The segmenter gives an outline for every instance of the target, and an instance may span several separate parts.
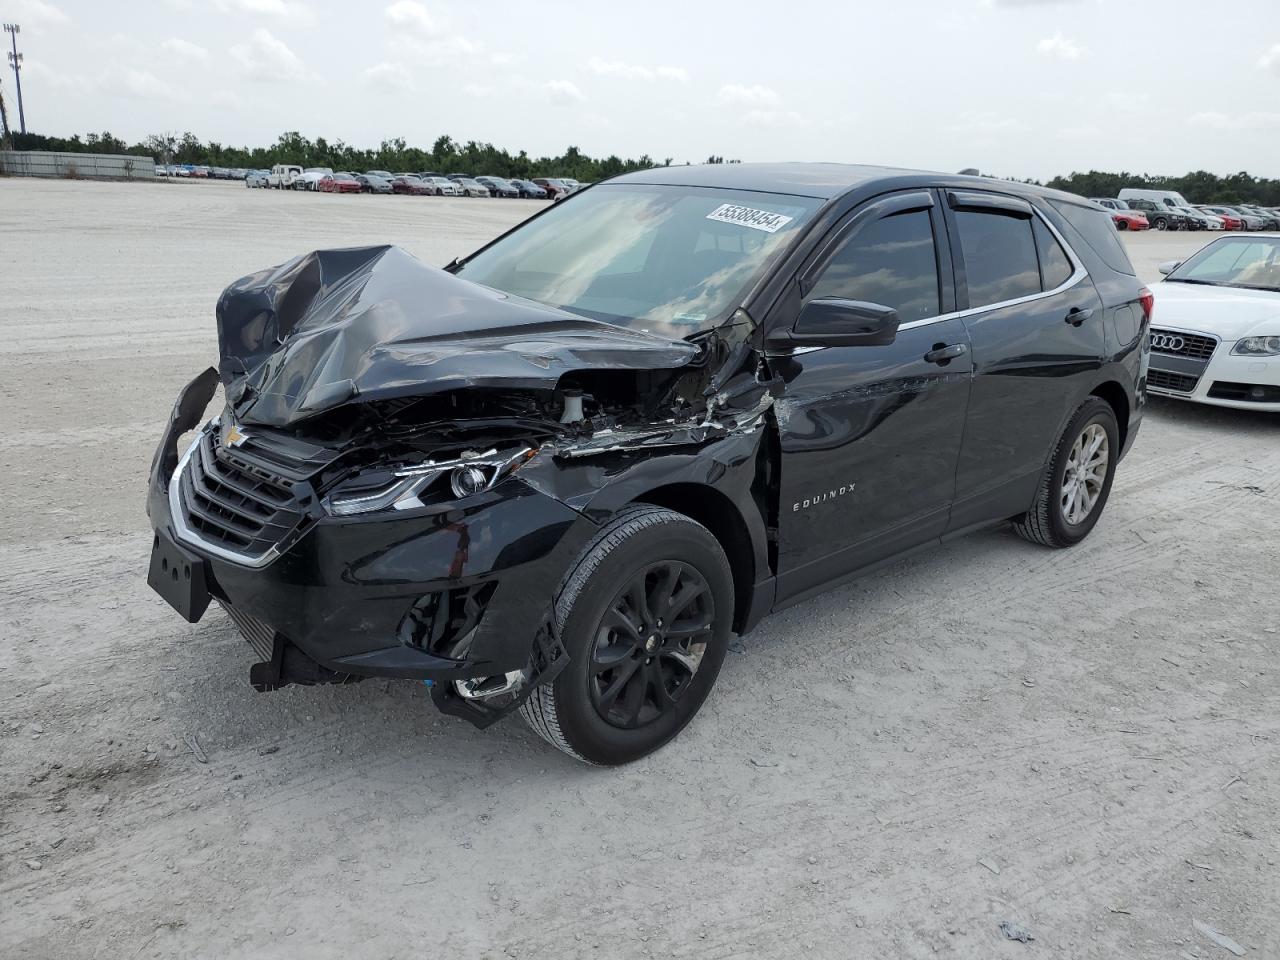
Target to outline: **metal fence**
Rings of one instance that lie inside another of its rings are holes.
[[[135,180],[155,178],[155,161],[148,157],[142,156],[39,151],[0,151],[0,173],[15,176],[32,176],[70,178],[81,177]]]

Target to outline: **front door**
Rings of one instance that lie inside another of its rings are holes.
[[[943,222],[932,191],[920,191],[876,201],[858,210],[837,227],[798,278],[796,296],[788,299],[788,311],[813,298],[840,298],[881,304],[898,310],[901,323],[894,343],[886,346],[827,347],[768,358],[772,369],[785,380],[785,393],[774,406],[781,448],[778,602],[793,600],[866,565],[942,534],[947,524],[971,381],[968,336],[962,319],[942,317],[954,310],[951,275]]]

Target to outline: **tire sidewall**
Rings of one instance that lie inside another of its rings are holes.
[[[571,660],[554,684],[557,715],[566,741],[580,755],[594,763],[613,764],[630,762],[656,750],[680,732],[698,711],[713,686],[727,651],[731,632],[734,597],[732,577],[725,555],[710,533],[692,521],[675,521],[646,526],[612,548],[603,558],[573,596],[562,595],[556,609],[562,639]],[[652,563],[675,559],[695,567],[708,583],[715,606],[713,631],[694,679],[673,710],[638,730],[625,730],[610,725],[597,713],[589,694],[589,667],[598,624],[622,585]],[[583,558],[584,563],[600,549],[599,544]]]
[[[1093,398],[1079,409],[1061,438],[1055,458],[1050,490],[1050,521],[1054,534],[1065,544],[1074,544],[1083,540],[1098,522],[1107,504],[1120,452],[1118,424],[1111,406],[1101,399]],[[1098,499],[1087,517],[1079,524],[1069,524],[1061,512],[1061,491],[1071,447],[1083,431],[1094,422],[1102,426],[1107,435],[1109,453],[1106,476]]]

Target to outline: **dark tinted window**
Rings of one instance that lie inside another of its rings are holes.
[[[898,311],[903,323],[940,314],[937,260],[929,211],[913,211],[876,220],[858,227],[826,264],[809,295],[813,298],[829,297],[865,301],[892,307]]]
[[[1065,283],[1075,270],[1062,246],[1040,219],[1036,216],[1033,220],[1033,229],[1040,258],[1040,264],[1044,290],[1052,290]]]
[[[956,214],[969,296],[969,307],[974,308],[1027,296],[1041,291],[1040,273],[1030,218],[993,213],[958,210]]]
[[[1102,261],[1113,270],[1132,276],[1137,275],[1124,249],[1116,235],[1116,229],[1110,217],[1101,211],[1087,207],[1059,201],[1050,201],[1053,207],[1083,239]],[[1068,240],[1079,254],[1081,248],[1076,240],[1068,234]]]

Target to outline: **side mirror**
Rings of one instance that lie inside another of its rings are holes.
[[[900,321],[898,312],[893,308],[869,302],[830,298],[811,300],[805,303],[787,338],[793,345],[838,346],[871,346],[888,345],[894,342]]]
[[[1169,275],[1180,265],[1181,261],[1171,260],[1159,264],[1157,268],[1162,275]]]

